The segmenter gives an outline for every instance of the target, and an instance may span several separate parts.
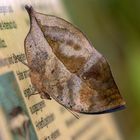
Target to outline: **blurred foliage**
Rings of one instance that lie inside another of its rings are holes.
[[[117,120],[119,128],[125,140],[140,140],[140,107],[140,0],[132,0],[134,1],[126,0],[83,0],[63,0],[69,15],[75,25],[79,27],[82,31],[86,33],[89,38],[92,42],[95,48],[105,56],[108,60],[111,66],[112,71],[116,82],[119,88],[121,93],[127,102],[127,106],[126,110],[115,113],[114,114]]]

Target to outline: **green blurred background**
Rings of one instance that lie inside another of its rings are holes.
[[[140,140],[140,80],[140,0],[132,0],[134,1],[126,0],[63,0],[64,4],[69,15],[75,25],[79,27],[82,31],[86,33],[88,37],[92,42],[95,48],[105,56],[108,60],[110,65],[116,82],[119,88],[121,93],[126,101],[128,107],[124,111],[120,111],[114,114],[118,124],[120,132],[121,132],[125,140]]]

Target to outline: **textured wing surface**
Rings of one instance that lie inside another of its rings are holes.
[[[109,112],[124,106],[125,104],[114,81],[108,64],[104,57],[100,53],[95,50],[84,34],[71,24],[64,20],[60,18],[46,15],[36,12],[32,9],[28,9],[31,20],[31,28],[25,42],[25,48],[28,62],[33,68],[31,79],[33,83],[38,89],[40,91],[47,91],[48,94],[58,102],[68,108],[75,111],[83,113],[90,113],[88,114],[96,113],[100,113]]]

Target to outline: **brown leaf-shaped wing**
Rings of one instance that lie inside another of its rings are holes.
[[[53,16],[45,15],[34,11],[32,7],[26,7],[27,10],[30,16],[31,23],[31,27],[29,32],[25,40],[25,52],[27,56],[27,60],[31,69],[31,80],[34,86],[41,92],[47,93],[58,102],[64,106],[72,110],[83,113],[98,113],[109,112],[118,108],[123,107],[125,104],[114,81],[108,64],[104,57],[98,52],[94,48],[83,33],[78,29],[71,24],[64,20],[60,18]]]

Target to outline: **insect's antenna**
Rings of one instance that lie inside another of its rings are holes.
[[[67,109],[72,115],[78,119],[80,118],[80,116],[72,111],[68,108],[62,104],[61,105],[65,107],[65,109]],[[60,104],[59,102],[58,102],[56,97],[52,95],[51,96]]]
[[[72,115],[78,119],[80,118],[80,116],[72,111],[66,107],[65,107]]]

